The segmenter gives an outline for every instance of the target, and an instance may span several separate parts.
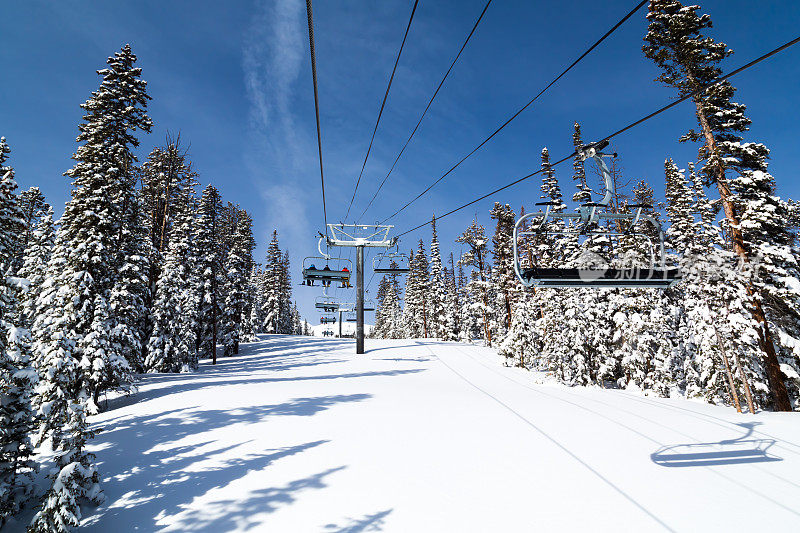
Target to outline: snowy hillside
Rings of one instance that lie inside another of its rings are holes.
[[[686,401],[648,398],[621,391],[532,384],[530,373],[503,367],[493,349],[417,340],[367,341],[368,354],[355,356],[353,341],[270,335],[244,347],[241,356],[222,358],[215,367],[204,361],[196,374],[146,374],[138,396],[113,400],[109,410],[91,419],[102,430],[92,442],[107,501],[93,511],[87,506],[81,532],[129,531],[418,532],[601,531],[735,531],[762,530],[791,531],[800,521],[800,426],[794,413],[737,414],[733,409]],[[7,531],[23,531],[18,521]]]

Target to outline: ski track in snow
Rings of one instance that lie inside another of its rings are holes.
[[[96,508],[86,507],[81,531],[205,531],[335,532],[679,531],[737,531],[800,525],[800,420],[795,413],[737,414],[734,409],[683,400],[647,397],[624,391],[536,383],[529,371],[506,367],[493,349],[427,340],[367,340],[367,355],[355,355],[353,340],[265,335],[256,343],[243,344],[240,356],[203,362],[198,373],[144,375],[137,396],[112,399],[108,410],[91,420],[101,431],[93,442],[107,502]],[[8,531],[23,531],[21,523],[10,523]]]

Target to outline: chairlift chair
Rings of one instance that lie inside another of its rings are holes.
[[[315,305],[316,309],[329,313],[338,311],[340,307],[340,302],[336,298],[328,296],[321,296],[316,298]]]
[[[350,259],[334,258],[322,251],[322,238],[317,245],[321,256],[312,256],[304,258],[302,268],[303,285],[314,286],[315,281],[320,281],[322,286],[329,286],[333,282],[337,282],[341,284],[341,288],[351,288],[350,279],[353,268]]]
[[[323,324],[332,324],[336,323],[336,317],[334,316],[322,316],[320,319],[320,323]]]
[[[340,304],[339,310],[345,312],[350,312],[355,313],[357,308],[356,304],[351,302]],[[367,312],[371,311],[375,311],[375,303],[373,299],[364,299],[364,311]]]
[[[553,210],[556,202],[540,202],[535,204],[544,207],[544,211],[529,213],[519,218],[515,224],[513,238],[514,264],[515,273],[525,287],[567,288],[574,287],[617,288],[646,288],[667,289],[682,278],[679,269],[667,266],[663,230],[658,220],[646,212],[653,207],[642,204],[626,206],[633,211],[629,213],[610,213],[602,212],[610,203],[615,191],[614,181],[603,158],[616,157],[616,154],[605,154],[601,150],[608,146],[608,140],[583,146],[576,151],[582,161],[592,158],[600,169],[604,182],[605,192],[602,201],[583,203],[572,213]],[[547,235],[569,235],[590,238],[597,236],[612,238],[626,237],[643,238],[649,242],[649,264],[626,267],[613,267],[603,264],[599,264],[576,268],[545,268],[533,265],[523,268],[519,248],[520,238],[542,237]],[[565,221],[561,228],[549,228],[548,223],[555,220]],[[642,223],[648,223],[655,230],[649,234],[643,228]],[[615,222],[607,226],[601,225],[603,221]]]
[[[410,270],[410,260],[408,255],[396,252],[378,253],[373,259],[373,271],[377,274],[399,274],[397,275],[407,274]]]
[[[350,311],[352,312],[348,312],[345,319],[348,322],[356,322],[357,320],[356,314],[355,311]]]

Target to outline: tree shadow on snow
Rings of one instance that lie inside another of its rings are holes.
[[[332,533],[356,533],[382,531],[384,524],[384,520],[394,509],[387,510],[368,515],[360,519],[351,519],[349,524],[342,526],[333,523],[325,525],[325,531],[329,531]]]
[[[278,382],[309,381],[359,378],[363,377],[396,376],[421,372],[426,369],[395,369],[397,370],[375,371],[352,373],[330,374],[307,376],[281,377],[259,377],[235,379],[202,380],[202,376],[194,376],[194,381],[187,381],[178,385],[166,384],[162,387],[146,389],[133,395],[121,397],[110,400],[108,410],[113,410],[126,406],[141,403],[168,395],[223,386],[255,384]]]
[[[279,507],[293,504],[300,492],[311,489],[322,489],[326,487],[325,478],[330,475],[345,468],[343,465],[310,476],[298,479],[281,486],[269,487],[248,492],[246,497],[233,500],[220,500],[203,505],[202,509],[192,509],[167,517],[171,528],[180,531],[207,531],[211,532],[232,531],[247,531],[255,528],[262,529],[263,523],[258,514],[275,512]]]
[[[182,523],[180,530],[207,529],[213,531],[240,529],[250,513],[274,511],[278,505],[294,502],[292,494],[301,490],[324,487],[323,478],[341,467],[295,481],[283,487],[274,487],[251,492],[244,502],[227,502],[220,517],[215,517],[212,523],[203,523],[203,516],[214,516],[205,505],[202,512],[187,508],[193,500],[218,487],[224,487],[254,471],[261,471],[278,460],[324,444],[329,441],[321,440],[255,453],[235,450],[248,442],[239,442],[221,447],[213,439],[189,444],[175,444],[182,439],[202,435],[210,431],[231,426],[230,431],[235,432],[235,425],[261,423],[270,416],[311,416],[339,403],[361,401],[371,397],[368,393],[310,398],[298,398],[286,403],[238,408],[231,410],[199,410],[188,408],[141,416],[129,415],[106,423],[94,442],[100,472],[109,475],[102,483],[108,501],[85,519],[85,530],[92,531],[107,531],[115,524],[124,526],[125,530],[153,531],[158,529],[157,521],[174,528],[177,520]]]
[[[772,439],[757,439],[751,438],[758,422],[737,423],[746,430],[742,436],[732,439],[709,443],[694,443],[665,446],[651,454],[651,460],[660,466],[669,467],[691,467],[773,462],[782,461],[782,458],[769,453],[769,449],[777,442]]]

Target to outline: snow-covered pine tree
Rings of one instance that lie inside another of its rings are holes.
[[[296,302],[293,302],[292,309],[292,321],[293,325],[292,334],[295,335],[303,335],[302,324],[302,320]]]
[[[282,273],[281,264],[283,257],[278,243],[277,230],[274,230],[272,238],[268,246],[265,266],[264,287],[265,291],[264,308],[264,330],[268,333],[278,333],[279,329],[281,296],[281,283]]]
[[[241,336],[241,328],[243,320],[247,287],[248,264],[251,260],[252,221],[247,213],[243,210],[239,210],[236,228],[232,237],[230,249],[225,263],[226,277],[226,293],[223,311],[220,343],[224,346],[224,353],[227,357],[238,353]]]
[[[444,339],[450,341],[459,341],[461,330],[460,299],[460,291],[457,284],[454,257],[452,251],[449,256],[449,267],[446,271],[446,309],[445,316],[446,322],[445,335]]]
[[[429,308],[427,300],[428,296],[429,274],[429,263],[425,251],[423,242],[420,238],[418,250],[410,259],[410,271],[407,277],[405,304],[403,311],[403,321],[406,329],[411,338],[429,337],[431,333],[429,329]]]
[[[28,330],[20,326],[22,314],[21,297],[27,286],[25,280],[11,275],[17,258],[16,249],[20,229],[25,227],[24,216],[14,192],[16,188],[13,169],[5,165],[10,151],[4,137],[0,137],[0,277],[0,354],[0,527],[12,516],[16,514],[33,489],[32,476],[36,464],[30,459],[33,454],[30,436],[34,428],[34,416],[31,404],[31,396],[38,377],[30,365],[30,343]]]
[[[375,322],[369,336],[375,338],[386,338],[386,327],[385,310],[384,306],[388,282],[387,278],[384,274],[379,281],[375,299],[376,301]]]
[[[797,260],[791,250],[792,237],[786,226],[788,211],[786,203],[775,195],[775,180],[767,171],[768,148],[758,143],[743,142],[742,134],[748,130],[751,122],[744,114],[745,106],[732,101],[735,90],[728,80],[716,82],[722,71],[719,64],[733,52],[723,43],[715,41],[706,33],[712,22],[708,14],[698,15],[699,6],[683,6],[678,0],[651,0],[647,17],[650,23],[642,51],[664,71],[658,80],[677,89],[682,96],[702,91],[692,97],[700,131],[691,131],[682,137],[682,141],[702,142],[699,156],[703,163],[702,172],[707,182],[716,186],[726,220],[725,231],[732,249],[744,264],[759,266],[748,285],[752,316],[758,323],[758,333],[764,367],[767,373],[773,409],[785,411],[793,408],[781,364],[796,375],[800,362],[792,350],[800,341],[800,275]]]
[[[41,290],[46,276],[47,268],[55,241],[55,225],[53,221],[53,207],[47,206],[44,213],[36,224],[23,255],[24,259],[19,272],[19,276],[28,280],[28,288],[23,297],[21,318],[23,327],[30,328],[37,313],[36,300]]]
[[[491,218],[497,221],[495,232],[492,239],[494,264],[493,273],[493,281],[496,287],[497,298],[495,304],[497,316],[496,320],[498,332],[503,336],[511,327],[513,308],[519,297],[521,288],[514,271],[513,233],[515,222],[515,215],[509,204],[502,205],[497,201],[490,213]]]
[[[408,337],[406,332],[398,298],[396,285],[388,282],[383,305],[384,323],[384,333],[383,338],[399,339]]]
[[[222,260],[217,236],[219,231],[219,215],[221,208],[221,198],[219,192],[214,186],[209,184],[203,191],[199,204],[194,239],[196,249],[197,269],[199,276],[199,301],[197,346],[200,357],[212,358],[212,363],[216,365],[216,346],[218,339],[218,325],[220,314],[220,308],[221,266]]]
[[[683,369],[673,371],[673,377],[688,397],[699,397],[714,403],[733,403],[731,396],[740,392],[753,393],[756,405],[763,406],[769,403],[767,378],[761,361],[757,330],[758,325],[748,308],[750,299],[747,292],[748,279],[745,272],[738,268],[735,253],[726,247],[720,227],[715,224],[716,210],[712,202],[706,197],[701,179],[690,165],[690,180],[686,180],[682,172],[669,161],[665,168],[667,179],[667,211],[672,223],[667,232],[668,242],[679,253],[683,280],[673,291],[686,315]],[[687,203],[686,197],[690,199],[691,205],[689,211],[695,219],[693,227],[686,224],[686,216],[680,213]],[[732,354],[727,366],[733,367],[732,375],[726,377],[725,360]]]
[[[94,454],[84,452],[88,440],[94,436],[86,420],[85,401],[69,401],[67,405],[67,418],[61,431],[60,445],[55,454],[55,462],[56,466],[53,484],[44,496],[42,508],[36,514],[29,528],[30,533],[68,532],[80,525],[82,503],[86,501],[96,504],[102,503],[105,499],[99,485],[99,474],[93,462]]]
[[[251,269],[249,283],[250,297],[248,327],[248,331],[250,331],[250,341],[255,340],[257,334],[264,332],[264,314],[263,314],[265,302],[264,273],[260,263],[254,263]]]
[[[443,339],[447,337],[447,327],[446,304],[447,295],[445,275],[441,258],[440,245],[436,229],[436,219],[434,215],[431,222],[432,234],[430,252],[430,276],[428,284],[428,291],[427,295],[428,309],[427,317],[428,323],[428,330],[431,336],[436,338]]]
[[[578,122],[574,123],[573,144],[576,150],[576,154],[573,159],[573,179],[578,190],[572,196],[573,201],[580,204],[591,201],[591,190],[587,183],[584,164],[579,155],[577,155],[577,149],[584,145],[581,136],[581,128]]]
[[[153,309],[156,290],[156,286],[164,264],[172,227],[177,214],[184,206],[180,205],[184,188],[189,188],[192,193],[192,202],[197,184],[197,174],[193,169],[186,150],[181,147],[180,135],[174,138],[168,132],[164,145],[154,148],[140,168],[138,173],[141,181],[140,199],[145,228],[150,245],[150,252],[147,284],[149,289],[144,305],[147,310]],[[149,338],[152,332],[152,316],[149,312],[144,324],[145,338]],[[142,361],[148,355],[143,352]]]
[[[109,360],[125,361],[130,368],[141,372],[145,356],[147,340],[150,333],[149,313],[152,300],[148,277],[151,269],[149,264],[156,257],[148,234],[146,214],[143,209],[139,193],[135,188],[134,179],[131,175],[119,203],[122,220],[117,238],[117,256],[114,268],[117,274],[109,299],[110,312],[115,324],[111,334],[111,350]],[[105,384],[105,388],[112,388],[124,383],[115,373],[106,371],[97,374],[96,378]]]
[[[22,224],[18,227],[21,229],[21,233],[16,240],[15,247],[13,271],[16,272],[21,268],[24,258],[24,252],[28,245],[35,227],[38,223],[40,219],[46,212],[50,206],[45,202],[45,198],[38,187],[30,187],[29,189],[19,193],[18,202],[21,212]]]
[[[32,531],[63,531],[79,519],[78,506],[83,498],[96,502],[99,497],[98,476],[85,449],[86,440],[90,437],[85,418],[88,410],[97,410],[96,399],[102,391],[112,386],[126,388],[131,380],[130,367],[125,359],[118,356],[110,338],[120,322],[111,312],[110,301],[120,276],[120,244],[127,213],[123,209],[132,180],[131,175],[136,159],[132,151],[139,143],[135,135],[136,130],[150,131],[152,123],[145,110],[147,105],[146,82],[140,79],[141,69],[134,66],[136,58],[128,44],[107,61],[108,67],[97,72],[103,79],[100,87],[82,107],[86,113],[77,140],[80,145],[73,157],[77,164],[65,174],[73,178],[72,198],[67,204],[59,227],[46,281],[36,305],[40,312],[33,325],[34,345],[40,380],[37,399],[44,422],[42,428],[44,434],[51,434],[56,463],[53,485],[45,497],[44,509],[34,518]]]
[[[484,227],[478,223],[477,219],[474,219],[468,228],[456,239],[457,243],[466,245],[469,249],[460,257],[459,264],[471,267],[470,279],[467,284],[468,308],[473,317],[479,317],[484,340],[490,347],[492,343],[490,295],[491,291],[490,270],[487,259],[487,240]]]
[[[177,372],[195,370],[198,362],[196,338],[200,291],[193,238],[194,230],[194,208],[191,196],[191,189],[187,187],[179,198],[172,213],[173,221],[171,228],[162,271],[156,286],[156,295],[152,312],[153,329],[149,339],[147,356],[144,366],[147,372]]]
[[[279,270],[279,327],[279,333],[286,334],[291,334],[293,321],[291,311],[292,299],[291,301],[292,291],[290,269],[290,257],[287,249],[283,254]]]

